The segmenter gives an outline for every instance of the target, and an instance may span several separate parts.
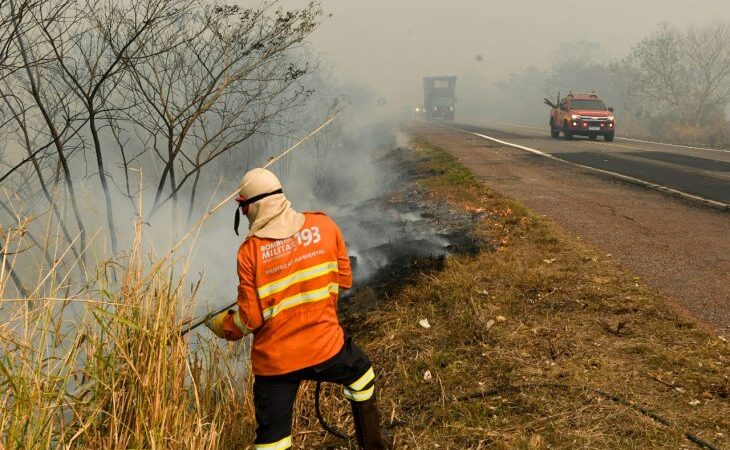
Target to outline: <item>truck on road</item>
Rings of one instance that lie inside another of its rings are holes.
[[[545,103],[551,107],[550,116],[550,130],[552,138],[558,138],[561,131],[566,139],[572,139],[575,135],[586,136],[593,141],[599,136],[603,136],[604,140],[609,142],[614,140],[615,130],[615,119],[612,107],[608,107],[595,93],[571,93],[561,99],[559,94],[556,104],[546,98]]]
[[[455,90],[456,76],[432,76],[423,78],[424,92],[424,107],[427,118],[434,119],[438,118],[452,120],[455,118]]]

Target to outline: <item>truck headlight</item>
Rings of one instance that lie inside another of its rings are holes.
[[[610,116],[608,116],[608,120],[610,121],[614,121],[614,116],[612,115]]]
[[[577,120],[579,117],[579,115],[575,114],[574,114],[570,117],[574,120]]]

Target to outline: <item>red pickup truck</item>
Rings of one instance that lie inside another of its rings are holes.
[[[558,97],[557,105],[547,98],[544,102],[551,107],[550,118],[550,129],[552,138],[558,138],[561,131],[566,139],[572,139],[575,135],[585,136],[594,141],[599,135],[603,136],[605,141],[613,141],[615,132],[615,120],[612,107],[607,107],[603,101],[594,93],[587,94],[571,93],[564,98]]]

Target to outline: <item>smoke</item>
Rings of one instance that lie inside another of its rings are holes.
[[[394,255],[407,254],[426,256],[446,253],[446,240],[438,236],[435,230],[413,224],[424,220],[420,214],[391,201],[391,193],[403,185],[403,172],[388,155],[394,149],[407,144],[407,137],[386,122],[395,120],[391,117],[383,117],[375,104],[366,102],[350,105],[336,121],[309,142],[296,150],[286,159],[273,165],[270,169],[280,177],[286,195],[297,211],[320,211],[332,217],[341,229],[355,266],[355,284],[362,285],[380,270],[392,262]],[[230,213],[223,211],[207,224],[201,234],[190,263],[192,272],[204,274],[203,302],[196,308],[200,314],[207,309],[205,298],[213,305],[221,305],[235,298],[238,281],[235,268],[237,248],[243,238],[233,235],[232,222],[235,205],[231,204]],[[270,138],[260,155],[255,161],[229,159],[227,163],[228,171],[234,174],[229,177],[227,189],[236,188],[240,179],[247,170],[260,165],[284,146],[273,145]],[[415,242],[431,242],[431,245],[411,246]]]
[[[408,167],[399,161],[398,152],[409,152],[410,138],[400,130],[399,119],[384,112],[370,96],[355,101],[344,91],[341,97],[351,99],[339,118],[310,141],[270,168],[281,179],[284,191],[297,211],[321,211],[333,218],[343,233],[353,264],[356,287],[366,285],[385,271],[404,271],[414,258],[432,258],[463,250],[462,243],[473,246],[465,230],[472,226],[474,218],[467,214],[463,217],[450,211],[447,206],[434,204],[410,176]],[[205,226],[190,262],[193,272],[204,274],[201,302],[196,306],[198,315],[235,299],[237,282],[235,266],[238,246],[243,238],[232,233],[232,222],[235,205],[231,203],[230,212],[223,211]],[[230,158],[225,162],[229,188],[235,188],[245,171],[258,166],[285,147],[281,139],[261,140],[258,158],[254,160]]]
[[[705,24],[730,15],[730,3],[725,0],[705,0],[700,3],[681,0],[615,1],[598,13],[595,8],[532,0],[516,2],[488,2],[480,0],[464,0],[457,2],[426,2],[418,0],[351,2],[336,0],[322,0],[322,8],[333,15],[312,36],[313,45],[326,55],[343,75],[354,82],[370,87],[396,110],[422,103],[422,77],[429,75],[457,75],[457,94],[461,104],[472,99],[462,80],[477,79],[488,85],[530,66],[544,68],[552,64],[555,50],[561,43],[585,41],[601,43],[605,59],[621,58],[658,23],[665,22],[682,27],[688,23]],[[285,6],[300,6],[307,0],[282,0]],[[474,97],[475,102],[488,100]]]

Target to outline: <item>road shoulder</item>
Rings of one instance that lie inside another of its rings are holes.
[[[726,342],[666,308],[665,297],[616,265],[612,258],[578,240],[541,216],[487,188],[459,163],[426,140],[416,139],[405,157],[434,197],[456,209],[485,213],[477,232],[494,245],[474,256],[448,257],[441,271],[424,273],[376,309],[355,319],[358,341],[375,362],[381,405],[401,448],[606,448],[692,448],[685,432],[723,448],[729,443],[722,431],[730,428],[730,381],[727,376],[730,352]],[[648,410],[669,421],[669,427],[646,415]]]
[[[680,309],[726,337],[730,336],[730,285],[727,275],[730,271],[730,214],[674,198],[665,194],[616,180],[488,141],[475,136],[437,126],[420,124],[414,126],[413,131],[423,135],[455,156],[491,188],[523,203],[536,212],[545,216],[615,259],[618,264],[641,277],[650,285],[660,289]]]

